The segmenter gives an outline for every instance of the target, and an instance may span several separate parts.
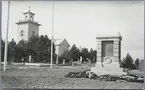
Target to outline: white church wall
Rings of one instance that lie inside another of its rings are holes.
[[[36,34],[39,35],[39,26],[34,24],[31,24],[30,22],[29,26],[29,30],[28,35],[29,33],[28,38],[31,38],[32,34],[33,36],[33,31],[34,31],[36,36]]]
[[[61,55],[64,51],[69,50],[69,47],[65,46],[59,46],[58,51],[59,49],[58,55]]]
[[[22,40],[28,40],[28,24],[20,24],[22,25],[18,25],[18,29],[17,29],[18,31],[17,36],[18,34],[17,38],[18,36],[17,40],[17,44],[20,40],[24,39]],[[21,36],[21,32],[23,29],[24,33],[24,36]]]

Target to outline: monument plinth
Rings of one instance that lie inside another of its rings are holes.
[[[121,74],[126,74],[124,73],[123,72],[123,68],[120,68],[120,64],[119,63],[121,60],[121,42],[122,38],[119,33],[115,35],[100,35],[96,37],[97,39],[97,61],[95,65],[95,67],[91,68],[91,71],[97,74],[97,75],[101,74],[99,75],[104,74],[116,74],[114,75],[118,74],[116,75]]]

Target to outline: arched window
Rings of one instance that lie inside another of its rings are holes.
[[[35,34],[34,30],[32,33],[33,37]]]
[[[21,36],[24,36],[24,32],[25,31],[21,30]]]

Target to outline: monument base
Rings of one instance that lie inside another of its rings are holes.
[[[102,66],[101,62],[98,62],[94,65],[96,66],[91,68],[91,72],[93,72],[97,75],[102,75],[106,74],[115,75],[123,75],[127,73],[123,72],[123,68],[121,68],[119,67],[119,63],[117,62],[113,62],[110,64],[103,64]]]

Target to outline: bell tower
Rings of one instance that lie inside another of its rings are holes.
[[[30,5],[29,8],[28,12],[23,13],[25,17],[25,20],[29,20],[33,21],[34,20],[34,16],[35,14],[31,12],[30,11]]]
[[[23,14],[24,16],[24,20],[18,20],[20,21],[16,23],[17,25],[17,43],[21,40],[23,40],[28,41],[29,39],[30,38],[34,35],[39,35],[39,26],[41,26],[39,23],[34,21],[34,16],[35,14],[30,11],[30,5],[29,8],[28,12],[24,12]]]

